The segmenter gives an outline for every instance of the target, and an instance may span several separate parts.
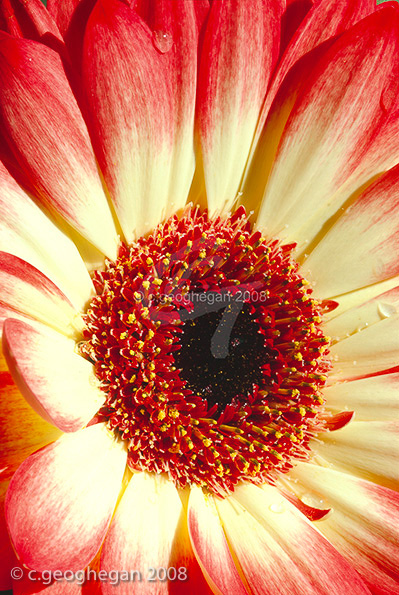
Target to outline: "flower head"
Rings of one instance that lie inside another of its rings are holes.
[[[393,443],[398,437],[398,265],[396,255],[399,184],[398,148],[399,12],[396,3],[378,8],[368,2],[285,3],[275,0],[147,0],[48,1],[48,10],[37,0],[0,2],[0,313],[6,369],[1,369],[2,416],[5,450],[1,470],[5,505],[4,550],[7,574],[12,568],[15,593],[39,590],[96,592],[291,594],[393,593],[399,588],[393,565],[398,508]],[[9,548],[7,530],[17,559]]]

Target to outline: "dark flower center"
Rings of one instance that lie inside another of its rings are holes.
[[[313,298],[310,286],[298,273],[298,266],[291,258],[292,246],[264,239],[260,232],[252,230],[242,208],[231,217],[211,219],[206,213],[189,210],[180,218],[174,216],[148,236],[129,246],[121,245],[117,261],[106,263],[105,271],[95,271],[94,280],[97,293],[85,314],[86,326],[80,352],[92,361],[106,396],[105,404],[97,414],[96,421],[103,421],[126,445],[131,469],[167,473],[179,488],[195,483],[219,494],[227,494],[242,479],[258,483],[273,481],[277,474],[289,470],[294,459],[307,457],[309,439],[323,427],[321,416],[323,401],[321,394],[329,368],[327,339],[320,328],[324,305]]]
[[[180,339],[181,348],[175,354],[176,366],[181,369],[180,375],[187,383],[193,392],[204,397],[210,406],[216,405],[219,412],[230,403],[239,400],[244,401],[253,391],[255,385],[260,386],[263,376],[262,366],[268,363],[273,355],[264,345],[264,337],[259,331],[259,325],[251,313],[248,305],[242,301],[233,301],[221,294],[206,294],[208,309],[217,303],[216,298],[221,295],[223,299],[219,302],[224,308],[214,312],[194,311],[194,317],[184,323]]]

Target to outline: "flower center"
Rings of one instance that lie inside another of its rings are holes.
[[[82,354],[94,362],[96,374],[106,395],[106,402],[97,415],[126,445],[130,469],[167,473],[180,488],[194,483],[220,494],[227,494],[241,479],[261,483],[274,480],[277,474],[289,470],[294,459],[307,457],[309,439],[323,428],[321,391],[329,369],[328,342],[320,327],[324,305],[313,298],[310,286],[298,273],[298,266],[291,258],[292,246],[264,239],[258,231],[253,232],[242,207],[230,219],[210,218],[197,210],[189,210],[180,218],[174,216],[148,236],[128,246],[122,244],[116,262],[106,262],[105,271],[95,271],[94,280],[97,294],[92,300],[85,316],[86,327],[80,349]]]

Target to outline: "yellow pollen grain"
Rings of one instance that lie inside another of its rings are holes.
[[[147,280],[142,283],[142,284],[144,288],[144,289],[148,290],[148,289],[150,286],[150,282]]]
[[[153,263],[153,259],[150,257],[149,256],[146,260],[147,265],[152,265]]]

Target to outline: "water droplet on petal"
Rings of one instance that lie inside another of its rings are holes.
[[[383,303],[379,303],[378,306],[378,312],[382,318],[387,318],[397,313],[397,310],[395,306],[391,304]]]
[[[167,53],[172,48],[173,44],[173,38],[171,33],[165,31],[159,30],[153,31],[153,36],[152,38],[154,47],[162,54]]]
[[[313,508],[324,509],[330,508],[326,503],[321,497],[314,493],[307,493],[301,497],[301,499],[304,504]]]
[[[280,503],[274,503],[269,506],[270,511],[276,513],[280,514],[284,512],[285,512],[285,507],[283,502],[278,502]]]

